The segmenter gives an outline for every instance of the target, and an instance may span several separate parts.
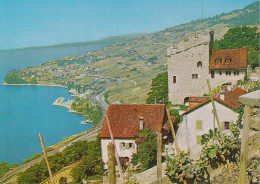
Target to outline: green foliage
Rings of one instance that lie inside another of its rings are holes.
[[[76,111],[81,113],[86,116],[85,117],[86,120],[92,121],[93,124],[96,125],[99,123],[102,118],[102,110],[100,106],[93,107],[91,104],[90,100],[87,98],[81,98],[77,97],[73,103],[72,102],[71,108]]]
[[[59,171],[64,167],[74,163],[82,159],[83,161],[87,155],[89,160],[95,161],[97,159],[96,155],[100,155],[101,158],[101,146],[100,139],[96,139],[98,140],[92,142],[82,141],[76,142],[72,144],[72,146],[67,147],[61,152],[56,153],[53,155],[49,157],[49,160],[50,164],[53,174],[57,173]],[[48,172],[45,160],[43,160],[38,164],[36,164],[29,168],[24,172],[19,174],[18,179],[17,178],[18,183],[40,183],[46,179],[48,178]],[[101,170],[103,165],[99,165],[95,167],[100,167]],[[99,162],[94,162],[97,163],[104,164],[99,160]]]
[[[152,80],[152,84],[150,90],[151,91],[147,94],[148,96],[146,100],[146,103],[150,104],[154,104],[155,102],[155,98],[157,104],[166,104],[168,101],[168,73],[166,72],[164,72],[159,74],[153,79]]]
[[[254,68],[258,66],[259,66],[259,37],[258,28],[256,27],[248,27],[244,26],[242,27],[238,27],[229,29],[228,31],[221,40],[216,40],[215,43],[215,48],[218,49],[228,49],[243,48],[247,48],[248,50],[248,64],[249,64]]]
[[[25,164],[35,159],[40,157],[41,156],[43,155],[39,153],[37,153],[35,154],[30,158],[26,159],[21,163],[24,164]]]
[[[101,146],[101,142],[98,135],[97,141],[89,142],[88,146],[89,146],[87,150],[85,151],[86,153],[83,157],[81,163],[77,166],[71,171],[72,175],[74,181],[79,182],[80,182],[84,179],[88,179],[99,178],[101,177],[104,171],[104,162],[102,161]]]
[[[186,152],[182,151],[181,150],[180,155],[180,156],[175,154],[175,152],[169,156],[167,153],[166,157],[166,161],[167,165],[166,170],[166,175],[168,175],[172,182],[182,182],[185,180],[190,182],[187,183],[192,183],[196,180],[198,181],[202,180],[207,181],[209,180],[209,174],[207,170],[207,165],[205,161],[201,161],[195,162],[194,161],[190,159],[190,154]],[[180,161],[182,162],[182,166],[183,168],[180,167]]]
[[[201,141],[203,146],[200,157],[200,160],[206,161],[212,168],[215,168],[222,163],[225,164],[227,159],[231,162],[238,162],[239,160],[240,151],[241,145],[241,139],[239,138],[240,132],[240,131],[239,127],[234,125],[231,131],[231,135],[223,135],[224,139],[225,140],[221,141],[220,133],[218,129],[215,129],[215,131],[211,130],[210,129],[209,133],[202,136],[202,141]]]
[[[0,179],[7,171],[8,173],[9,169],[14,168],[19,166],[20,165],[16,164],[7,165],[7,162],[4,161],[0,163]]]
[[[137,138],[143,139],[143,143],[140,144],[138,153],[137,154],[133,154],[133,159],[131,162],[135,165],[138,163],[140,163],[143,169],[147,169],[152,167],[156,165],[157,161],[157,144],[155,132],[147,128],[144,128],[141,132],[141,133],[137,135]]]
[[[38,84],[37,79],[34,77],[30,79],[29,82],[31,84]]]
[[[67,178],[65,177],[61,177],[59,180],[59,184],[67,184]]]
[[[28,84],[28,82],[27,81],[22,79],[16,74],[10,74],[8,72],[4,80],[4,81],[9,84]]]

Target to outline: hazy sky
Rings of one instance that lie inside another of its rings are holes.
[[[145,33],[157,31],[196,19],[201,18],[202,0],[0,0],[0,49],[5,49],[44,45],[48,45],[60,43],[77,42],[91,40],[95,40],[107,37],[132,33]],[[231,11],[235,9],[243,8],[256,0],[204,0],[204,17],[209,17],[218,14]]]

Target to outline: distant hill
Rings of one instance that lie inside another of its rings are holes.
[[[145,33],[135,33],[133,34],[123,35],[108,37],[103,39],[91,41],[79,42],[65,43],[52,45],[42,46],[36,46],[20,48],[11,49],[1,50],[0,51],[11,51],[15,50],[32,49],[48,48],[63,47],[72,47],[79,46],[90,45],[103,44],[110,45],[119,42],[125,41],[129,41],[140,38],[141,37],[147,34]]]

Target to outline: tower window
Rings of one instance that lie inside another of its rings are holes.
[[[198,78],[198,74],[192,74],[192,79],[197,79]]]
[[[176,76],[173,76],[173,83],[176,83]]]
[[[198,62],[197,63],[197,67],[202,67],[202,62],[200,61]]]

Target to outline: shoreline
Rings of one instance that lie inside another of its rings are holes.
[[[59,85],[51,84],[9,84],[4,81],[2,81],[2,84],[6,86],[38,86],[53,87],[58,87],[65,88],[68,89],[66,88],[68,87]]]

